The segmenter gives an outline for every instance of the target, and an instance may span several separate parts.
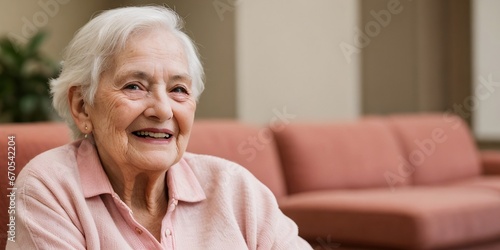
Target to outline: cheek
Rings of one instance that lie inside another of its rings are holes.
[[[190,133],[191,128],[193,123],[196,109],[196,102],[190,102],[188,103],[184,103],[177,108],[175,113],[177,121],[179,124],[179,128],[183,134]]]
[[[132,105],[128,103],[116,103],[116,105],[110,108],[109,113],[109,117],[110,121],[114,124],[114,127],[124,129],[129,126],[136,117],[142,112],[142,109],[139,109],[138,105]]]
[[[133,101],[115,98],[111,98],[107,98],[108,101],[99,103],[97,107],[95,116],[96,128],[100,128],[101,131],[107,134],[113,134],[125,132],[126,129],[141,112],[142,108],[141,104]]]

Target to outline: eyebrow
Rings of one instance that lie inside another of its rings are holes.
[[[121,83],[128,79],[129,78],[133,78],[143,80],[150,82],[153,80],[152,76],[142,71],[126,71],[124,72],[120,72],[113,82],[117,83]]]
[[[187,83],[191,83],[192,81],[192,77],[190,75],[186,74],[179,74],[177,75],[173,75],[170,80],[169,82],[183,81]]]
[[[119,75],[116,82],[121,82],[127,78],[132,77],[132,78],[136,78],[141,80],[145,80],[145,81],[154,83],[155,79],[149,74],[143,71],[137,70],[135,71],[129,71]],[[168,82],[167,83],[175,82],[180,81],[185,81],[186,83],[190,83],[192,82],[192,78],[190,75],[186,74],[177,74],[172,76],[171,76]]]

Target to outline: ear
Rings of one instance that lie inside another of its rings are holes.
[[[82,92],[82,86],[73,86],[69,88],[68,98],[71,114],[76,125],[83,134],[89,134],[92,130],[92,124],[89,115],[87,111],[87,106],[84,100]]]

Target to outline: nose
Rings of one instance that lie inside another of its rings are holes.
[[[150,96],[148,106],[144,112],[144,115],[149,118],[159,121],[163,121],[170,120],[173,116],[173,112],[171,102],[172,101],[166,92],[158,91],[150,92]]]

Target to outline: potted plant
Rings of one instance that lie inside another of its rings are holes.
[[[27,43],[23,45],[15,43],[6,37],[0,38],[0,122],[30,122],[50,120],[54,115],[51,105],[48,80],[57,76],[60,66],[41,53],[40,48],[47,34],[43,32],[37,32]]]

